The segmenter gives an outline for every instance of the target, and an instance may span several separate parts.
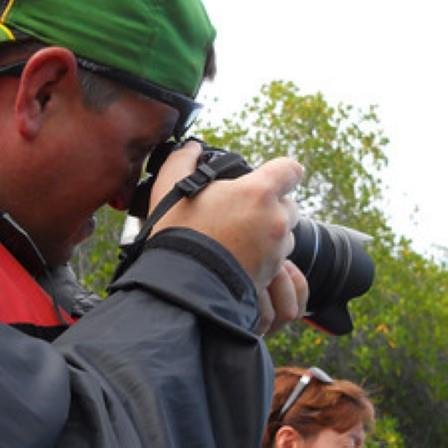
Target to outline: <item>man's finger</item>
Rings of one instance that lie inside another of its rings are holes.
[[[268,288],[269,294],[271,299],[275,317],[271,325],[269,332],[270,333],[274,332],[287,323],[297,319],[299,311],[298,303],[296,299],[296,292],[287,270],[283,266],[274,278]]]
[[[290,158],[284,157],[280,157],[267,162],[245,177],[248,181],[250,176],[252,181],[257,180],[271,189],[279,198],[290,192],[295,188],[300,181],[304,172],[304,168],[296,161]]]
[[[286,196],[282,196],[284,197],[280,198],[280,203],[282,203],[285,207],[288,214],[288,221],[289,219],[291,229],[295,227],[298,223],[300,218],[299,208],[297,202],[293,200],[290,197]]]
[[[273,322],[275,317],[275,313],[274,311],[269,293],[265,288],[258,296],[259,300],[260,318],[257,326],[256,333],[260,335],[263,335],[269,331]]]
[[[309,295],[309,288],[308,283],[304,275],[294,263],[290,260],[286,260],[283,265],[287,272],[292,282],[293,286],[295,290],[296,298],[298,309],[298,314],[297,318],[302,318],[305,313]]]

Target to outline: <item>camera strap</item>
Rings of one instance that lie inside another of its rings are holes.
[[[158,204],[146,220],[137,236],[132,244],[123,247],[120,256],[120,261],[112,280],[113,281],[123,274],[142,252],[146,242],[154,226],[167,211],[173,207],[177,202],[183,198],[193,198],[208,185],[216,179],[229,179],[238,177],[249,172],[246,162],[239,154],[227,152],[221,152],[218,157],[208,157],[208,155],[214,153],[206,153],[205,157],[201,156],[199,163],[195,171],[190,175],[177,182],[173,188]]]

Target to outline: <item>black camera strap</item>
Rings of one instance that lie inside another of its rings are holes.
[[[177,182],[173,188],[158,204],[146,220],[142,228],[132,244],[123,247],[120,256],[120,261],[112,280],[113,281],[123,274],[142,252],[145,244],[154,226],[160,219],[170,209],[180,200],[185,197],[192,198],[195,196],[215,179],[228,179],[238,177],[251,171],[242,157],[238,154],[227,152],[221,152],[218,156],[214,156],[215,152],[210,152],[204,152],[195,171],[190,175]]]

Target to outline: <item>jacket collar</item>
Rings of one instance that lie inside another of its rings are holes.
[[[47,266],[46,262],[36,245],[28,234],[8,213],[0,211],[0,244],[3,244],[8,250],[22,265],[33,277],[38,277],[44,274]]]

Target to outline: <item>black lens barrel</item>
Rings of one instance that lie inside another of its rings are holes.
[[[374,264],[365,250],[365,242],[371,238],[364,234],[345,227],[321,223],[308,218],[302,218],[293,230],[295,238],[295,248],[288,258],[296,264],[304,274],[308,282],[310,293],[308,301],[307,310],[310,314],[318,313],[320,309],[338,304],[344,307],[349,300],[366,292],[372,284],[374,275]]]

